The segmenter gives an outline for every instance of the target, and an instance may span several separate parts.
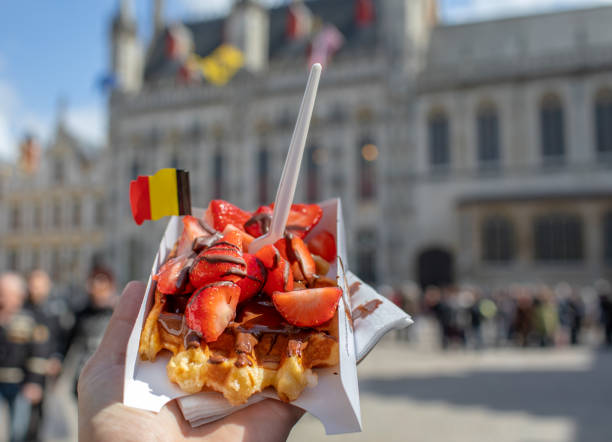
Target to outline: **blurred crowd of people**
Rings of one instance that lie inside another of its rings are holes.
[[[521,347],[537,346],[542,347],[601,343],[607,347],[612,347],[612,290],[609,281],[599,280],[591,286],[576,288],[563,281],[554,286],[517,284],[492,290],[475,287],[429,287],[422,292],[416,284],[409,284],[400,290],[383,289],[383,293],[415,318],[433,317],[439,326],[440,345],[444,349],[451,347],[469,347],[478,349],[488,346],[504,346],[513,345]],[[409,328],[396,334],[399,340],[408,339],[415,333]]]
[[[45,392],[50,391],[61,374],[72,377],[75,397],[78,377],[85,362],[98,346],[111,315],[117,297],[113,274],[108,270],[97,266],[89,275],[86,286],[67,296],[54,290],[48,274],[42,270],[33,270],[27,277],[13,272],[0,273],[0,399],[8,404],[10,441],[39,441],[43,417]]]

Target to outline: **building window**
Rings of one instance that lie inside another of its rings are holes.
[[[213,167],[212,175],[214,179],[213,186],[213,192],[214,198],[223,198],[223,184],[224,172],[223,168],[224,166],[224,162],[220,147],[216,152],[212,163]]]
[[[61,227],[61,204],[60,202],[56,202],[53,206],[53,225],[56,229]]]
[[[63,183],[65,175],[64,164],[62,160],[63,159],[56,159],[54,163],[53,170],[54,183],[59,184]]]
[[[599,92],[596,99],[595,111],[596,137],[596,144],[598,154],[612,155],[612,89],[607,89]]]
[[[563,160],[565,153],[564,118],[562,105],[560,99],[555,95],[547,95],[542,100],[540,106],[540,121],[541,145],[542,155],[545,161],[558,161]]]
[[[7,256],[7,266],[10,271],[17,271],[18,269],[18,255],[16,250],[9,250]]]
[[[198,144],[201,140],[203,136],[204,131],[202,125],[197,121],[195,122],[194,122],[191,128],[190,135],[193,143]]]
[[[319,150],[316,146],[312,145],[306,149],[307,160],[306,163],[307,180],[306,197],[309,202],[317,202],[320,196],[320,168],[317,159],[317,155]]]
[[[42,228],[42,209],[41,205],[37,204],[34,207],[34,221],[33,219],[34,225],[34,229],[37,230],[41,230]]]
[[[450,165],[449,135],[449,124],[446,115],[442,113],[437,113],[429,117],[428,127],[429,137],[429,145],[430,165],[433,167],[442,167]]]
[[[612,211],[607,213],[604,217],[604,230],[603,228],[604,236],[604,258],[607,263],[612,263]]]
[[[137,159],[135,157],[132,161],[131,166],[131,171],[130,171],[132,179],[136,179],[139,175],[140,171],[139,163]]]
[[[370,200],[375,198],[376,194],[376,182],[377,178],[376,169],[376,164],[379,154],[379,148],[368,138],[364,138],[360,144],[359,161],[359,196],[361,200]]]
[[[73,226],[78,228],[81,224],[81,213],[82,209],[80,201],[76,200],[73,204],[72,221]]]
[[[575,215],[558,214],[540,217],[535,220],[534,236],[535,254],[535,261],[550,262],[579,261],[583,259],[583,234],[582,221],[580,217]]]
[[[61,254],[59,249],[53,249],[51,253],[51,263],[50,270],[51,276],[54,281],[58,281],[60,279],[62,270],[61,265]]]
[[[360,230],[357,234],[357,270],[360,277],[366,282],[371,284],[376,283],[377,278],[376,269],[376,252],[377,248],[376,239],[376,232],[367,228],[366,230]]]
[[[515,250],[515,240],[513,224],[509,219],[499,216],[494,216],[485,220],[482,227],[482,260],[490,262],[509,262],[514,258]]]
[[[94,214],[95,220],[95,225],[98,227],[103,227],[105,222],[105,205],[103,200],[97,200],[95,204]]]
[[[499,138],[499,120],[497,111],[495,107],[491,105],[485,105],[480,108],[477,115],[477,132],[478,154],[478,160],[480,167],[484,168],[498,166],[500,157]]]
[[[173,151],[170,158],[170,167],[175,169],[179,168],[179,156],[177,152],[175,151]]]
[[[39,269],[41,265],[40,256],[40,251],[37,249],[36,249],[32,251],[32,260],[31,265],[32,269]]]
[[[17,205],[12,206],[10,222],[11,230],[14,231],[19,231],[21,228],[21,210],[19,206]]]
[[[257,161],[258,167],[258,200],[260,205],[269,204],[270,200],[269,189],[269,183],[270,179],[269,174],[269,169],[270,155],[268,149],[265,147],[260,147],[258,151]]]

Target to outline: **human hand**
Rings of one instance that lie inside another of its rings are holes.
[[[29,382],[24,384],[22,388],[22,392],[23,396],[27,399],[33,404],[37,404],[42,400],[43,392],[42,387],[38,384]]]
[[[145,287],[142,283],[131,282],[126,287],[113,314],[99,348],[83,369],[78,384],[78,399],[79,441],[107,441],[111,440],[134,441],[162,440],[167,441],[179,441],[191,438],[203,441],[247,441],[251,442],[285,440],[292,428],[302,415],[303,410],[282,402],[268,399],[243,409],[221,420],[194,429],[185,421],[175,400],[168,403],[158,414],[128,407],[122,404],[124,369],[127,343],[144,295]]]

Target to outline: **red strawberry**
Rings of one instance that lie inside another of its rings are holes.
[[[310,284],[313,282],[315,276],[316,270],[315,262],[308,248],[301,238],[291,234],[288,238],[290,242],[290,252],[289,252],[291,261],[298,261],[300,269],[306,281]]]
[[[337,287],[326,287],[322,288],[309,289],[286,292],[277,292],[273,293],[272,298],[274,305],[281,315],[291,324],[300,327],[314,327],[322,324],[328,321],[334,316],[342,291]]]
[[[264,265],[266,269],[272,269],[276,267],[278,263],[281,258],[279,251],[272,245],[266,245],[256,252],[256,257],[261,260]]]
[[[210,283],[218,281],[228,281],[237,282],[243,278],[246,274],[246,263],[242,254],[240,237],[236,235],[228,234],[209,248],[201,252],[197,257],[195,263],[190,272],[190,281],[194,287],[199,288]]]
[[[247,264],[246,269],[247,275],[236,283],[241,289],[239,302],[242,302],[254,296],[261,291],[265,283],[267,272],[262,262],[254,255],[245,253],[243,256]]]
[[[323,231],[308,240],[308,248],[312,253],[320,256],[327,261],[331,262],[335,259],[337,254],[336,243],[333,235],[327,231]]]
[[[247,251],[250,244],[254,239],[254,237],[247,233],[239,229],[232,224],[228,224],[223,231],[223,235],[225,236],[232,232],[237,235],[241,237],[242,247],[243,253]]]
[[[157,282],[157,290],[162,293],[168,295],[189,293],[193,290],[189,278],[189,270],[194,261],[195,254],[189,254],[170,259],[163,264],[154,278]]]
[[[250,219],[245,222],[244,227],[247,232],[254,237],[258,237],[268,232],[270,226],[272,213],[272,208],[269,206],[260,206]]]
[[[228,281],[218,282],[203,287],[192,295],[185,310],[185,318],[187,326],[193,330],[201,334],[206,342],[213,342],[221,335],[231,320],[235,317],[238,300],[240,296],[240,288],[235,284]]]
[[[274,243],[274,245],[284,259],[289,260],[287,248],[287,242],[285,238],[281,238]]]
[[[214,229],[191,215],[183,216],[183,222],[184,228],[178,243],[177,252],[177,256],[179,256],[191,252],[193,244],[195,239],[201,237],[208,237],[214,233]]]
[[[277,266],[271,269],[268,269],[266,284],[264,285],[263,292],[270,295],[276,291],[292,291],[294,286],[294,281],[289,262],[280,256]]]
[[[223,231],[228,224],[232,224],[239,229],[244,230],[244,225],[251,217],[251,213],[243,210],[236,206],[224,200],[212,200],[210,203],[205,216],[205,220],[209,222],[216,230]]]

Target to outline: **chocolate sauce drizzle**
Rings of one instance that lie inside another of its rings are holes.
[[[244,225],[245,228],[252,226],[250,225],[258,224],[263,234],[268,233],[270,228],[272,217],[269,213],[258,213],[251,217]]]
[[[361,318],[365,318],[374,312],[382,302],[378,299],[374,299],[366,303],[358,306],[352,311],[352,316],[354,320]]]

